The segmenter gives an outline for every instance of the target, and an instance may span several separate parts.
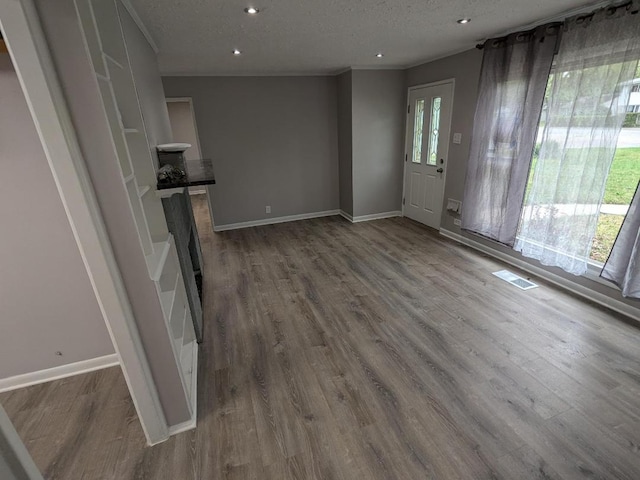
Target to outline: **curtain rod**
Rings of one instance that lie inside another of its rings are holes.
[[[484,49],[487,41],[493,40],[494,44],[502,41],[506,41],[507,38],[512,35],[516,35],[518,37],[523,36],[534,35],[537,29],[545,25],[543,24],[533,28],[525,30],[519,31],[515,31],[507,35],[501,36],[486,40],[485,43],[479,44],[476,45],[476,48],[480,50]],[[560,30],[564,22],[557,21],[555,22],[551,22],[547,24],[547,31],[552,28],[556,28],[556,33]]]
[[[623,8],[628,9],[633,6],[633,0],[629,0],[629,1],[616,5],[613,4],[609,6],[594,10],[591,12],[583,15],[579,15],[577,19],[579,21],[583,21],[588,18],[592,18],[595,14],[602,10],[606,11],[608,15],[612,15],[619,9]],[[631,14],[638,14],[638,9],[630,11]]]
[[[570,10],[558,15],[541,20],[538,22],[523,26],[496,36],[495,38],[503,38],[520,31],[527,32],[532,30],[547,23],[560,22],[564,22],[568,18],[576,16],[581,16],[585,18],[593,15],[601,10],[609,10],[612,14],[620,8],[627,8],[633,5],[634,1],[633,0],[629,0],[619,4],[612,3],[609,1],[600,2],[593,5]],[[477,43],[476,48],[480,50],[484,49],[484,43]],[[637,9],[631,12],[633,14],[639,13]],[[490,39],[488,37],[485,41]]]

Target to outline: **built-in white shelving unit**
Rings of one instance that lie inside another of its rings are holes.
[[[156,186],[156,168],[146,132],[145,125],[118,11],[117,0],[78,0],[76,3],[111,131],[124,185],[136,224],[141,247],[145,255],[150,279],[154,281],[163,312],[163,318],[181,376],[185,395],[191,408],[192,421],[195,427],[196,406],[197,346],[184,284],[172,235],[168,231],[161,200],[157,195],[150,193]]]

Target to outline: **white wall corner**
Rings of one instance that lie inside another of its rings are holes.
[[[341,216],[350,222],[353,223],[353,216],[343,210],[340,210],[340,216]]]
[[[6,378],[0,379],[0,393],[30,386],[94,371],[119,365],[119,359],[116,353],[91,359],[72,363],[34,372],[14,376]]]
[[[582,297],[626,316],[636,321],[640,321],[640,309],[636,308],[632,306],[603,294],[539,267],[489,247],[481,243],[445,229],[441,229],[440,234],[448,238],[487,254],[495,258],[527,272],[537,276],[555,285]]]
[[[60,83],[41,24],[41,20],[33,0],[18,0],[7,2],[0,1],[0,26],[6,38],[12,60],[40,138],[77,244],[101,310],[148,443],[153,444],[168,439],[168,429],[156,388],[138,332],[134,317],[104,223]],[[10,383],[13,388],[55,379],[113,365],[113,358],[92,364],[57,367],[56,371],[39,372],[39,377],[5,379],[7,387]]]

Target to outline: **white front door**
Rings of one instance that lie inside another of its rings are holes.
[[[453,81],[436,85],[417,88],[409,90],[409,101],[406,144],[403,215],[436,229],[440,229],[444,190],[445,175],[450,137],[451,116],[453,99]]]

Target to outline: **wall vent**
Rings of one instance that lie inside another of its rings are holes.
[[[493,276],[494,275],[519,288],[522,290],[527,290],[538,287],[538,285],[511,272],[507,270],[502,270],[497,272],[493,272]]]

